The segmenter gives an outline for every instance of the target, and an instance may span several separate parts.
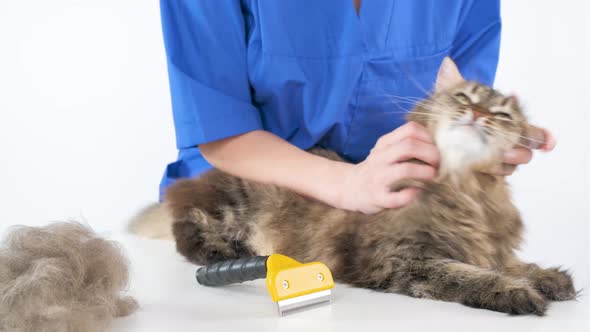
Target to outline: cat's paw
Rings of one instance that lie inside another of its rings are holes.
[[[547,301],[543,296],[527,284],[523,284],[518,286],[507,287],[503,290],[487,294],[483,297],[476,300],[477,301],[463,303],[469,306],[488,309],[515,315],[522,315],[533,314],[543,316],[547,308]]]
[[[545,269],[531,276],[534,287],[536,289],[547,299],[553,301],[563,301],[575,299],[577,294],[570,274],[557,268],[550,269]]]
[[[525,286],[525,287],[513,289],[497,294],[496,298],[500,309],[501,307],[503,312],[515,315],[534,314],[542,317],[545,314],[548,304],[545,298],[531,287]]]

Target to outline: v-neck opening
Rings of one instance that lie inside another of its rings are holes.
[[[357,18],[360,18],[361,9],[363,0],[356,0],[352,0],[354,9],[356,14]],[[356,2],[358,1],[358,3]]]
[[[352,0],[352,5],[354,8],[355,13],[356,11],[356,16],[360,16],[361,14],[361,8],[363,4],[363,0]]]

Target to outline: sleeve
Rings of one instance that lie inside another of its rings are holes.
[[[461,72],[466,79],[476,80],[489,85],[493,85],[499,58],[501,28],[500,5],[500,0],[472,0],[467,6],[467,11],[460,23],[453,45],[451,52],[451,57],[457,64]]]
[[[250,88],[248,80],[245,24],[239,1],[200,0],[196,1],[161,0],[160,5],[163,35],[166,52],[177,147],[181,149],[198,145],[262,128],[259,111],[251,102]]]

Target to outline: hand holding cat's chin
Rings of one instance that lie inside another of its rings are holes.
[[[517,166],[527,164],[531,161],[533,154],[532,149],[522,147],[518,147],[507,151],[504,154],[502,163],[482,171],[482,173],[499,176],[507,176],[513,174],[517,167]],[[556,140],[550,131],[546,129],[538,128],[544,132],[544,143],[537,149],[544,152],[550,152],[556,147]]]
[[[345,168],[343,174],[339,175],[338,194],[333,207],[370,214],[377,213],[385,209],[399,208],[412,202],[418,196],[420,189],[410,186],[402,187],[398,190],[392,190],[391,185],[406,180],[429,180],[435,178],[440,159],[440,155],[429,134],[424,127],[415,122],[409,122],[391,132],[380,137],[364,161]],[[409,162],[415,160],[420,162]]]

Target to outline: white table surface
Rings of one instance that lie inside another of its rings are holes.
[[[211,288],[198,285],[194,278],[196,266],[185,261],[175,250],[173,242],[141,239],[127,234],[115,234],[110,237],[124,246],[131,263],[130,294],[136,297],[141,306],[139,310],[129,317],[118,319],[113,323],[113,331],[233,331],[357,331],[368,330],[411,331],[527,331],[590,331],[590,302],[587,295],[574,302],[552,303],[545,317],[529,316],[514,317],[495,312],[468,308],[458,304],[412,298],[395,294],[386,294],[337,284],[333,292],[333,304],[283,317],[277,317],[275,305],[270,299],[262,280],[219,288]]]

